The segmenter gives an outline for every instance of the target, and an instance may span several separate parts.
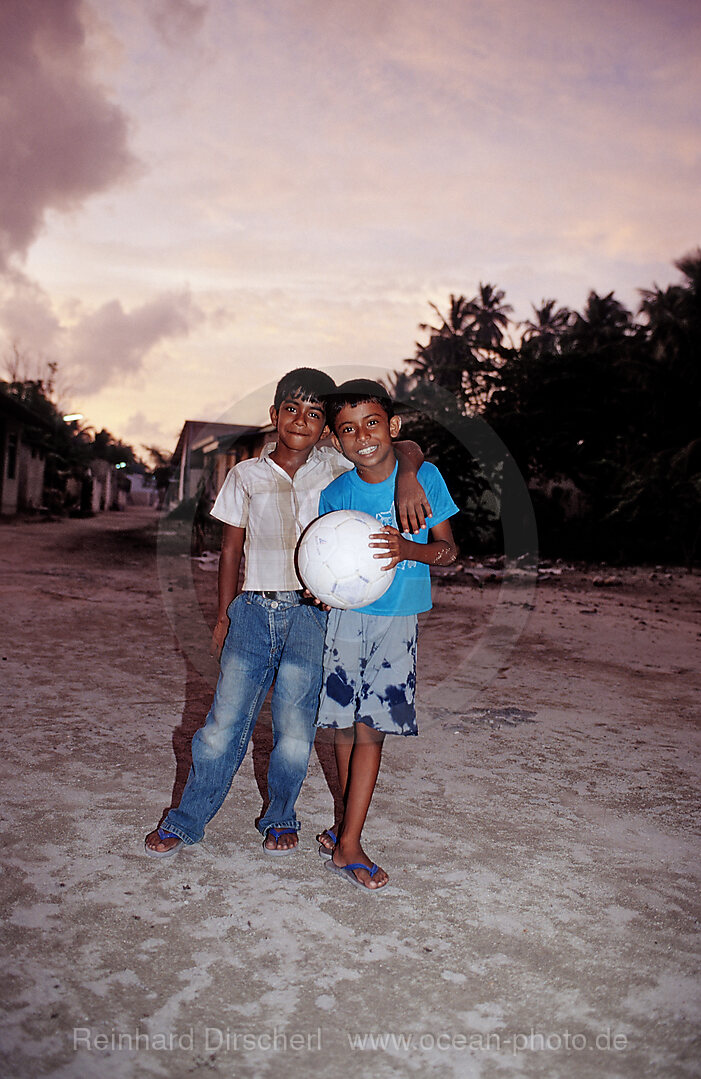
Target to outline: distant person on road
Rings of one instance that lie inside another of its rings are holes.
[[[201,841],[205,827],[220,808],[243,759],[267,691],[275,680],[272,702],[273,745],[268,770],[269,805],[258,824],[266,854],[285,855],[297,850],[300,824],[295,814],[296,801],[305,776],[314,736],[321,679],[326,613],[312,602],[305,601],[293,561],[300,532],[316,517],[320,491],[353,465],[333,448],[316,446],[326,429],[325,398],[336,388],[332,378],[318,370],[303,368],[290,371],[278,384],[269,416],[277,431],[277,442],[266,445],[259,458],[242,461],[229,471],[211,513],[224,524],[218,583],[219,609],[212,641],[213,653],[219,655],[221,670],[213,702],[205,722],[192,739],[192,765],[179,807],[168,812],[161,826],[145,836],[145,852],[156,859],[171,856],[183,845]],[[415,475],[424,457],[414,442],[400,445],[401,476],[397,484],[398,511],[406,527],[419,530],[430,508]],[[242,592],[237,588],[242,554],[245,572]]]
[[[359,610],[333,610],[329,612],[324,657],[324,673],[317,725],[335,729],[334,744],[339,779],[344,796],[344,818],[319,835],[320,855],[330,857],[329,866],[352,884],[371,892],[388,885],[388,874],[367,856],[361,844],[361,836],[378,777],[385,734],[417,735],[415,704],[417,629],[417,614],[431,609],[430,565],[448,565],[456,560],[457,550],[448,518],[458,510],[437,467],[425,462],[417,474],[433,510],[423,531],[411,538],[405,528],[400,532],[394,506],[394,488],[397,471],[396,438],[402,425],[383,386],[369,380],[359,379],[342,384],[327,404],[328,422],[337,444],[355,467],[334,480],[321,494],[319,514],[345,509],[358,510],[377,518],[379,532],[369,538],[378,558],[388,559],[383,569],[397,568],[396,576],[383,596]]]

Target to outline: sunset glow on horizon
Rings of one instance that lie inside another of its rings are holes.
[[[474,294],[482,281],[503,289],[518,321],[545,298],[581,310],[591,288],[638,309],[638,289],[679,279],[672,261],[701,245],[701,20],[696,0],[592,0],[508,0],[496,6],[484,0],[289,0],[61,0],[34,4],[5,0],[0,11],[0,140],[0,344],[4,359],[17,347],[30,378],[57,361],[61,408],[130,443],[172,449],[186,419],[266,422],[268,387],[292,366],[311,365],[348,375],[356,366],[384,371],[401,367],[431,316],[430,302],[444,310],[450,293]]]

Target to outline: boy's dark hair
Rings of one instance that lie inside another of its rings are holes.
[[[389,420],[394,414],[394,407],[388,392],[380,383],[367,379],[360,378],[344,382],[331,394],[326,403],[326,416],[329,427],[334,430],[336,420],[341,409],[349,405],[353,407],[361,403],[370,401],[375,402],[384,410]]]
[[[315,369],[303,367],[292,370],[283,376],[277,385],[274,398],[274,406],[277,411],[282,401],[288,398],[298,398],[304,401],[310,401],[325,404],[328,396],[336,391],[336,385],[333,379],[325,373]]]

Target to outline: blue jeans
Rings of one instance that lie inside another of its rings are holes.
[[[243,592],[234,599],[228,610],[230,626],[221,655],[220,674],[212,706],[203,727],[198,730],[192,740],[192,765],[179,807],[169,812],[162,826],[189,844],[202,840],[205,826],[221,807],[245,754],[260,710],[275,677],[272,703],[273,746],[268,769],[269,806],[257,826],[264,835],[271,827],[300,829],[294,805],[305,777],[314,736],[321,679],[326,614],[314,605],[301,604],[297,592],[276,592],[273,599],[256,592]]]

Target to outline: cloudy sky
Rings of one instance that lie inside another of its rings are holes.
[[[173,448],[183,420],[232,418],[262,423],[271,385],[290,367],[312,364],[346,376],[354,366],[398,369],[432,315],[428,302],[444,307],[451,292],[473,295],[482,280],[503,288],[520,319],[545,297],[580,309],[591,287],[637,307],[637,289],[678,280],[672,261],[701,244],[701,14],[694,0],[318,0],[1,0],[0,21],[0,346],[5,362],[15,346],[30,377],[50,361],[58,362],[62,405],[129,442]]]

